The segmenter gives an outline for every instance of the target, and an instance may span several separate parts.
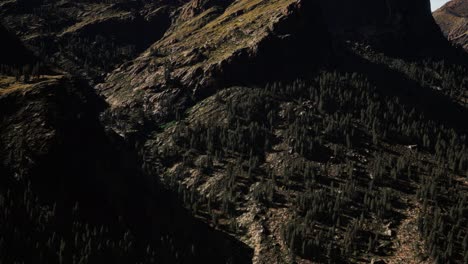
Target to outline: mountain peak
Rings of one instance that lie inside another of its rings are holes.
[[[468,0],[452,0],[442,7],[435,12],[434,13],[434,17],[436,20],[445,36],[453,43],[462,47],[466,50],[468,50]]]

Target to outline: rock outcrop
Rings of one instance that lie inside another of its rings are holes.
[[[464,49],[468,51],[468,1],[464,0],[453,0],[434,12],[434,17],[436,20],[442,31],[449,41],[464,48]]]

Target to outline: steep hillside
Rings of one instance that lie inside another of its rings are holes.
[[[233,1],[230,5],[222,1],[191,1],[182,7],[179,18],[163,38],[132,62],[123,65],[112,73],[103,84],[98,86],[99,91],[111,105],[113,115],[123,115],[129,122],[114,125],[117,132],[125,134],[139,129],[133,126],[145,119],[152,123],[159,123],[175,116],[178,109],[186,108],[191,101],[203,98],[220,88],[238,83],[257,83],[276,78],[291,78],[305,72],[316,64],[309,62],[323,63],[330,53],[331,47],[326,30],[319,26],[319,14],[313,15],[314,3],[291,0],[277,0],[273,1]],[[197,5],[199,14],[193,17],[187,15]],[[317,38],[310,36],[307,30],[312,30]],[[143,117],[134,116],[143,113]],[[126,127],[118,128],[121,124]]]
[[[136,155],[117,140],[105,134],[98,118],[106,104],[84,80],[62,73],[57,73],[45,68],[21,43],[13,34],[1,34],[2,42],[11,48],[7,56],[0,57],[0,192],[0,263],[100,263],[110,261],[114,263],[154,263],[155,259],[165,263],[199,261],[210,258],[217,262],[249,263],[252,251],[243,244],[220,232],[211,229],[204,223],[194,218],[182,209],[176,197],[156,186],[149,186],[146,178],[141,175]]]
[[[356,263],[376,261],[387,263],[461,263],[468,257],[464,245],[467,220],[462,214],[466,209],[467,177],[466,124],[460,131],[451,125],[446,127],[431,115],[429,107],[452,108],[444,113],[460,118],[454,122],[461,125],[467,114],[466,109],[461,112],[451,103],[438,102],[439,94],[405,80],[402,75],[386,72],[386,82],[396,77],[414,92],[421,90],[427,93],[428,106],[407,104],[413,97],[402,90],[389,93],[385,84],[369,81],[373,74],[322,73],[313,81],[298,81],[288,84],[275,84],[260,88],[234,87],[220,92],[195,105],[179,121],[166,124],[145,143],[144,154],[145,164],[159,164],[158,173],[154,172],[169,189],[177,189],[189,210],[214,226],[233,234],[255,250],[254,263],[292,263]],[[442,224],[441,219],[450,219]]]
[[[69,76],[53,75],[42,75],[27,82],[11,76],[0,75],[0,154],[0,231],[1,235],[0,252],[0,261],[4,263],[100,263],[110,261],[114,263],[154,263],[156,258],[160,263],[197,262],[210,258],[217,262],[249,263],[252,254],[251,249],[223,233],[211,229],[204,223],[190,215],[180,206],[177,197],[155,185],[151,185],[141,173],[133,150],[127,149],[118,141],[108,137],[98,120],[98,115],[105,105],[85,83]]]
[[[434,12],[434,16],[441,29],[446,37],[452,42],[462,47],[466,50],[468,50],[468,1],[464,0],[453,0]]]

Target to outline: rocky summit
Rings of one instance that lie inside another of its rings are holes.
[[[453,0],[431,15],[429,0],[356,0],[93,0],[0,0],[0,34],[4,48],[0,52],[0,263],[456,263],[468,263],[468,55],[460,46],[466,48],[466,0]]]

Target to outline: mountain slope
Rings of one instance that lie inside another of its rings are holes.
[[[173,263],[179,261],[191,261],[198,262],[210,258],[217,262],[249,263],[252,251],[242,243],[221,232],[211,229],[204,223],[190,215],[182,209],[175,198],[166,200],[173,195],[155,186],[148,186],[145,178],[141,176],[132,152],[107,135],[99,121],[99,113],[106,107],[105,103],[84,80],[65,73],[57,73],[42,67],[32,71],[40,61],[29,52],[14,35],[0,30],[2,40],[9,48],[7,56],[0,57],[0,192],[0,261],[7,263],[74,263],[78,261],[88,263],[100,263],[110,261],[114,263],[154,263],[156,257],[162,263]]]
[[[421,55],[447,54],[450,48],[431,16],[428,2],[387,1],[387,5],[364,1],[354,13],[355,5],[350,6],[342,1],[233,1],[188,1],[165,36],[137,59],[118,68],[97,89],[111,105],[102,118],[109,131],[140,147],[147,174],[158,179],[167,189],[177,190],[188,210],[215,227],[230,233],[253,248],[255,263],[309,261],[344,263],[383,259],[391,263],[406,261],[434,261],[442,263],[449,259],[460,260],[466,257],[459,238],[456,242],[442,243],[428,238],[437,220],[426,217],[439,207],[423,205],[446,197],[446,192],[426,194],[429,185],[460,179],[449,204],[463,204],[466,188],[462,175],[466,172],[466,68],[435,62],[409,62],[404,57],[410,53],[413,60],[419,61],[417,51],[424,47]],[[462,147],[452,145],[445,150],[460,158],[463,167],[451,169],[446,178],[436,176],[440,166],[432,161],[442,157],[434,149],[437,136],[430,131],[434,129],[447,139],[452,128],[457,135],[452,139]],[[402,251],[397,245],[405,236],[415,237],[414,242],[404,248],[419,247],[415,252]],[[465,234],[466,229],[449,225],[444,228]],[[406,226],[417,226],[425,217],[427,224],[407,231]],[[359,21],[359,17],[370,17],[372,21]],[[317,73],[317,69],[340,72]],[[421,163],[432,163],[426,171]],[[412,207],[421,214],[411,216]],[[437,233],[442,240],[448,233]],[[391,168],[396,166],[406,168],[400,171]],[[449,254],[447,248],[458,248]],[[410,178],[419,170],[417,179]],[[291,48],[294,53],[283,56]],[[291,76],[301,79],[293,83]]]
[[[8,233],[7,243],[0,243],[0,260],[26,262],[21,245],[22,240],[28,241],[27,251],[44,263],[77,262],[155,263],[198,263],[209,260],[215,263],[457,263],[468,262],[468,184],[468,106],[468,69],[463,56],[453,60],[454,52],[431,17],[428,0],[347,1],[341,0],[183,0],[179,1],[119,0],[99,2],[44,1],[1,1],[2,21],[41,57],[63,70],[87,77],[87,82],[71,76],[28,75],[28,70],[16,76],[8,69],[2,78],[0,96],[3,115],[0,124],[0,147],[2,180],[0,190],[1,233]],[[80,210],[74,208],[75,199],[80,201]],[[34,196],[52,197],[46,202]]]
[[[417,54],[434,55],[448,49],[448,45],[441,35],[429,11],[428,0],[410,4],[398,1],[390,1],[387,5],[367,2],[351,7],[343,1],[311,1],[291,0],[259,1],[193,1],[188,2],[180,8],[173,19],[173,23],[162,39],[158,41],[133,61],[123,65],[110,74],[104,82],[96,87],[107,100],[113,109],[113,114],[120,114],[131,122],[114,124],[116,131],[120,134],[138,130],[133,123],[155,122],[159,124],[176,115],[177,108],[186,108],[190,101],[206,97],[221,88],[231,85],[257,84],[280,80],[293,79],[305,74],[309,70],[326,65],[340,58],[346,40],[370,43],[382,50],[402,55],[410,53]],[[360,21],[359,17],[367,17],[372,14],[372,21]],[[145,118],[134,116],[149,113]],[[353,7],[361,12],[349,12]]]
[[[434,12],[434,16],[441,29],[446,37],[452,42],[462,47],[466,50],[468,50],[468,1],[464,0],[453,0]]]

